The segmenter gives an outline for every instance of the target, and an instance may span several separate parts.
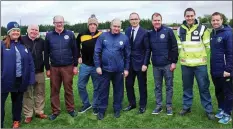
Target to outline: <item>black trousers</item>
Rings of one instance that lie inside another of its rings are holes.
[[[4,128],[4,124],[5,110],[5,103],[7,98],[9,94],[10,93],[11,93],[12,109],[13,121],[21,121],[22,103],[23,105],[23,96],[24,92],[7,92],[1,91],[4,93],[1,93],[1,128]],[[17,78],[15,83],[15,87],[19,87],[22,81],[22,78]]]

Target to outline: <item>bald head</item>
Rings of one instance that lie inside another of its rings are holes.
[[[37,29],[39,32],[39,26],[36,24],[32,24],[28,26],[27,30],[28,34],[30,30],[33,29]]]
[[[37,38],[38,36],[39,38],[39,26],[36,24],[33,24],[29,25],[27,30],[29,38],[33,40]]]

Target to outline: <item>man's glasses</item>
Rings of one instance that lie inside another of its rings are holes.
[[[54,24],[64,24],[64,22],[54,22]]]
[[[131,21],[135,21],[140,20],[136,18],[134,19],[130,19]]]

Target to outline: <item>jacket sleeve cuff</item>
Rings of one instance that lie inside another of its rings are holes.
[[[46,71],[50,70],[50,66],[47,66],[45,67]]]
[[[78,65],[78,63],[74,63],[74,65],[72,66],[77,67]]]
[[[100,64],[95,64],[96,69],[97,68],[100,67],[101,69]]]
[[[232,73],[232,69],[226,68],[225,71],[229,73]]]

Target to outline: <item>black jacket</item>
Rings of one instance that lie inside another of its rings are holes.
[[[89,30],[84,33],[80,33],[77,37],[76,40],[78,52],[78,58],[81,57],[82,57],[82,63],[83,63],[89,66],[94,66],[94,62],[93,59],[95,46],[97,38],[103,33],[98,31],[96,31],[93,36],[91,34]]]
[[[43,57],[44,47],[44,43],[45,43],[44,39],[40,38],[38,38],[33,41],[28,37],[28,35],[24,36],[23,35],[22,40],[23,44],[25,44],[25,46],[29,49],[32,54],[33,59],[35,66],[35,73],[44,72],[44,61]]]

